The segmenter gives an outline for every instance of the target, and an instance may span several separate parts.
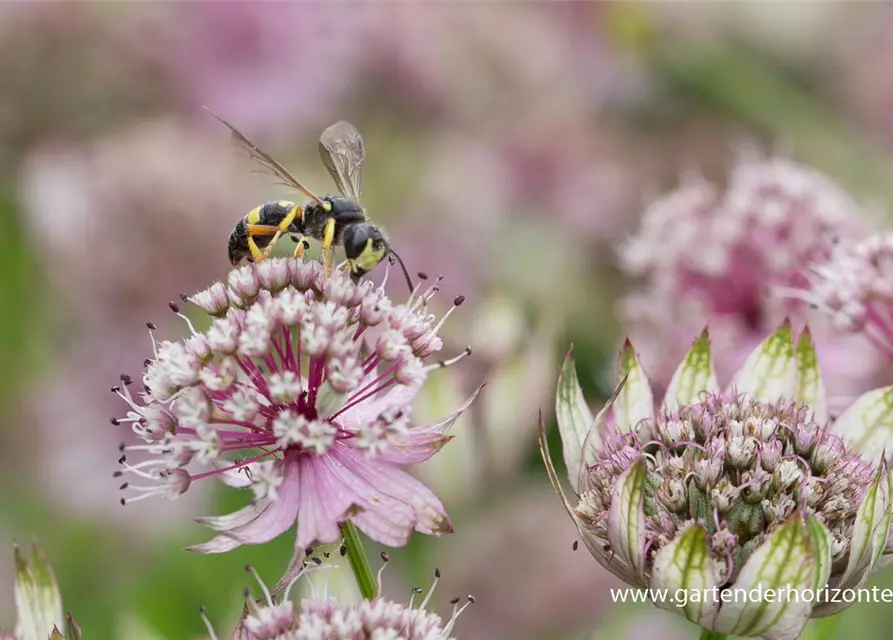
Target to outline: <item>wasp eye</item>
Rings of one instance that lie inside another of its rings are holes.
[[[366,247],[370,236],[370,231],[367,225],[356,225],[358,226],[349,227],[345,231],[344,243],[345,253],[349,259],[356,259],[362,254]]]

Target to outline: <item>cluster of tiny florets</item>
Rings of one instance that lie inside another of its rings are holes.
[[[146,444],[126,449],[147,451],[153,458],[134,465],[121,456],[125,471],[157,482],[151,487],[124,484],[142,493],[131,500],[155,494],[173,497],[183,493],[195,479],[215,474],[243,472],[257,497],[275,499],[284,468],[273,462],[289,453],[324,454],[337,440],[347,440],[372,457],[385,450],[409,428],[410,406],[396,402],[372,418],[346,428],[339,419],[397,384],[415,388],[423,383],[430,370],[450,363],[424,364],[443,344],[438,332],[452,309],[439,321],[427,311],[427,304],[438,288],[436,284],[423,292],[415,291],[406,304],[393,304],[380,287],[368,281],[357,284],[338,272],[327,277],[321,264],[293,259],[273,259],[234,270],[227,280],[182,300],[191,302],[212,316],[208,330],[199,333],[175,302],[170,307],[186,321],[192,335],[181,342],[153,342],[154,356],[145,362],[144,388],[138,400],[130,393],[131,377],[122,375],[122,385],[113,388],[131,407],[125,418],[112,418],[114,424],[129,423]],[[185,468],[193,461],[213,468],[195,476]]]
[[[246,609],[234,635],[236,640],[452,640],[451,632],[459,616],[475,599],[471,596],[451,599],[452,614],[446,622],[438,615],[426,609],[440,578],[440,571],[436,569],[434,581],[423,600],[416,605],[416,597],[424,591],[421,587],[414,588],[409,603],[395,602],[380,596],[353,604],[342,604],[334,597],[315,594],[301,599],[298,611],[288,596],[293,585],[309,572],[330,568],[315,557],[316,562],[308,563],[288,587],[282,600],[277,602],[253,568],[247,567],[255,576],[264,594],[264,599],[256,600],[246,596]],[[202,613],[212,638],[216,638],[210,623]],[[379,570],[378,591],[381,592],[381,570]]]
[[[872,464],[848,450],[839,438],[813,422],[810,408],[786,401],[768,404],[746,395],[727,397],[705,393],[699,402],[670,411],[664,410],[656,420],[643,423],[635,434],[614,435],[608,439],[586,471],[586,485],[576,512],[587,528],[607,539],[606,521],[617,476],[643,456],[647,465],[644,504],[649,563],[658,551],[694,521],[706,527],[717,571],[726,579],[732,579],[749,555],[794,513],[815,516],[830,531],[833,562],[847,558],[857,508],[872,480]]]
[[[893,233],[880,233],[853,244],[839,243],[829,259],[814,265],[810,273],[808,289],[791,294],[803,298],[831,316],[839,328],[849,331],[864,331],[889,354],[893,354]]]
[[[644,213],[639,231],[625,244],[620,253],[621,266],[629,276],[646,279],[646,287],[623,302],[623,311],[630,321],[665,321],[665,309],[675,309],[701,321],[704,313],[736,314],[753,323],[759,322],[768,286],[801,286],[804,282],[804,264],[827,256],[836,237],[847,235],[867,217],[844,189],[811,168],[779,158],[742,160],[734,167],[724,192],[700,176],[688,179],[681,187],[657,200]],[[791,305],[797,301],[790,299],[781,302]]]

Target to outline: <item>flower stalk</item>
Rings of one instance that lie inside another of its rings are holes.
[[[700,636],[700,640],[724,640],[727,638],[727,634],[714,632],[708,629],[702,629]]]
[[[341,524],[341,530],[348,560],[363,599],[371,600],[378,597],[376,580],[364,548],[357,527],[348,519]]]

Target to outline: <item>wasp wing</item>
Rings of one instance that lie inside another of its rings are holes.
[[[365,146],[362,136],[354,126],[345,121],[339,121],[326,129],[320,137],[319,150],[323,162],[342,194],[356,203],[360,204],[362,172],[365,155]]]
[[[255,143],[230,123],[206,107],[208,112],[231,130],[233,140],[238,146],[246,151],[249,159],[259,164],[268,173],[278,178],[286,186],[293,187],[315,202],[320,202],[319,198],[303,185],[286,169],[277,161],[268,154],[260,149]]]

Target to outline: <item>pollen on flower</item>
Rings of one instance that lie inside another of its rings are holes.
[[[599,537],[608,539],[607,523],[617,477],[643,458],[647,469],[644,505],[648,563],[694,520],[706,525],[713,562],[721,581],[734,579],[748,555],[795,513],[811,515],[826,526],[831,535],[832,559],[836,563],[846,557],[859,504],[876,472],[870,462],[847,450],[838,437],[812,421],[812,411],[791,401],[765,403],[744,394],[730,397],[704,392],[699,402],[660,412],[656,419],[643,423],[638,433],[616,434],[606,440],[584,472],[585,485],[575,512],[587,529]]]
[[[373,539],[392,546],[405,544],[413,529],[435,535],[452,529],[441,503],[427,488],[399,467],[427,460],[450,438],[444,434],[472,400],[441,420],[417,428],[411,424],[411,401],[432,370],[457,362],[465,353],[443,362],[425,362],[443,346],[438,331],[457,304],[439,319],[427,309],[437,288],[415,289],[403,305],[389,300],[382,287],[367,281],[357,284],[339,272],[327,277],[319,263],[292,259],[275,259],[233,270],[225,282],[185,298],[213,317],[206,331],[198,332],[176,302],[170,308],[185,321],[189,336],[181,341],[156,341],[154,325],[149,324],[154,356],[145,361],[144,390],[138,397],[131,394],[129,380],[113,389],[129,406],[126,416],[112,418],[113,424],[128,424],[145,443],[124,448],[121,473],[139,477],[139,482],[126,482],[127,502],[155,495],[172,498],[185,492],[192,482],[212,477],[252,489],[256,501],[233,516],[201,519],[221,535],[195,551],[217,552],[272,539],[298,520],[296,549],[339,540],[339,523],[350,517]],[[131,463],[131,453],[145,458]]]
[[[361,638],[399,638],[405,640],[450,640],[453,628],[463,611],[474,602],[473,596],[452,599],[453,610],[449,619],[445,620],[427,609],[441,575],[439,568],[435,570],[433,583],[421,603],[416,604],[415,600],[424,590],[419,587],[412,588],[409,603],[394,602],[381,596],[354,604],[342,604],[335,598],[322,593],[311,583],[312,595],[301,600],[299,610],[289,598],[290,589],[301,579],[311,573],[333,568],[314,557],[315,562],[306,562],[288,586],[281,601],[277,602],[256,571],[249,565],[245,569],[253,574],[261,589],[264,598],[256,600],[246,595],[246,608],[235,635],[246,640],[357,640]],[[203,609],[201,614],[212,640],[218,639]],[[381,575],[384,565],[378,575],[378,592],[381,593]],[[383,561],[387,563],[387,555],[383,554]]]

